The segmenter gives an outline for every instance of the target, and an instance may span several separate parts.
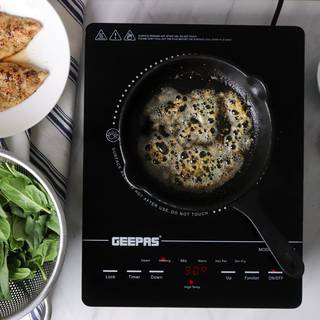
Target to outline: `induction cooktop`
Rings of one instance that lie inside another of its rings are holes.
[[[119,143],[119,117],[125,100],[137,81],[149,70],[162,63],[181,55],[198,54],[210,55],[237,65],[243,71],[260,79],[267,88],[274,133],[272,154],[270,164],[261,182],[254,188],[261,206],[275,226],[282,232],[296,250],[302,255],[303,201],[303,128],[304,106],[304,32],[296,27],[131,24],[97,24],[87,26],[85,50],[84,142],[83,229],[82,298],[85,304],[92,306],[184,307],[294,308],[300,305],[302,298],[302,279],[289,279],[281,270],[252,224],[241,214],[230,207],[198,212],[183,210],[166,206],[147,194],[130,186],[123,176],[123,163]]]

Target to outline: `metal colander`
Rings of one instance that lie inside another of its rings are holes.
[[[54,203],[58,216],[60,228],[60,240],[58,256],[55,262],[46,263],[44,267],[48,280],[44,281],[39,271],[34,279],[10,283],[11,295],[11,300],[7,301],[0,301],[0,319],[17,320],[34,310],[47,296],[54,283],[57,278],[62,266],[66,247],[66,225],[62,208],[59,199],[47,180],[43,176],[33,165],[19,159],[11,153],[0,149],[0,162],[7,162],[11,164],[14,164],[17,170],[37,180],[46,190]]]

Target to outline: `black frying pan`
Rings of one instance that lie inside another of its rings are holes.
[[[184,55],[165,62],[156,66],[142,76],[129,93],[124,103],[120,119],[120,145],[124,163],[124,174],[127,180],[132,186],[145,192],[162,202],[172,207],[188,210],[212,210],[228,206],[235,208],[250,220],[266,243],[281,268],[289,277],[300,278],[304,271],[304,265],[301,258],[288,243],[284,236],[277,230],[263,213],[256,196],[251,195],[256,191],[254,187],[261,179],[268,165],[272,147],[272,122],[267,103],[267,90],[261,81],[247,75],[236,67],[226,62],[210,56],[196,55]],[[196,192],[181,190],[165,185],[148,173],[138,152],[138,145],[139,137],[145,132],[145,124],[142,116],[144,108],[151,97],[160,92],[161,88],[168,87],[174,88],[182,94],[186,94],[195,89],[217,87],[223,83],[232,87],[246,102],[249,106],[254,125],[254,141],[242,167],[236,175],[222,186],[212,191],[204,192]],[[249,189],[251,197],[247,196]]]

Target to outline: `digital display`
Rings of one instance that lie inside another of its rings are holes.
[[[199,275],[204,273],[208,271],[208,267],[205,265],[188,265],[190,266],[185,266],[184,270],[184,274],[187,276],[199,276]]]

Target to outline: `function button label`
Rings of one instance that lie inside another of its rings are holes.
[[[258,271],[258,273],[249,273],[245,272],[245,274],[244,279],[248,281],[255,281],[260,280],[260,276]]]

